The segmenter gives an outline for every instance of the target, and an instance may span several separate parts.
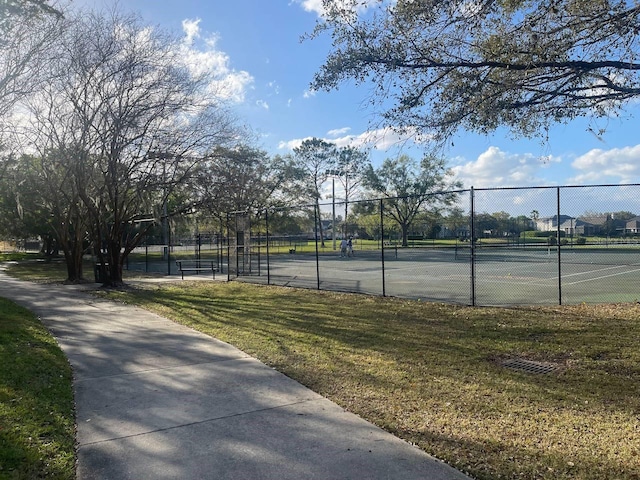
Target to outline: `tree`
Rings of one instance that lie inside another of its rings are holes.
[[[484,212],[475,215],[474,222],[475,227],[474,238],[482,238],[486,236],[494,236],[499,228],[499,220],[494,216],[488,213]]]
[[[534,230],[538,230],[538,225],[537,223],[540,217],[539,211],[534,209],[535,210],[532,210],[530,214],[532,222],[533,222],[533,228]]]
[[[40,185],[33,185],[29,178],[28,172],[32,170],[38,160],[32,156],[25,155],[12,161],[0,180],[0,238],[10,238],[15,240],[41,237],[45,239],[52,237],[52,231],[48,224],[51,217],[48,210],[46,212],[40,204],[41,196]],[[44,253],[52,253],[52,245],[49,243],[49,248],[45,249]]]
[[[314,203],[317,214],[318,224],[317,226],[319,231],[321,244],[324,248],[324,235],[320,217],[319,201],[322,197],[321,190],[331,171],[335,169],[336,165],[336,148],[334,144],[317,138],[311,138],[303,141],[301,145],[294,148],[294,155],[293,157],[295,164],[303,174],[301,178],[305,197]]]
[[[324,12],[323,20],[309,37],[313,38],[328,32],[332,38],[334,48],[313,80],[312,88],[331,90],[349,78],[360,84],[371,80],[377,87],[371,101],[384,109],[383,116],[388,124],[429,134],[442,141],[461,127],[484,134],[502,125],[507,126],[515,135],[542,136],[552,123],[568,121],[580,116],[599,117],[618,114],[624,106],[640,95],[640,4],[626,0],[596,1],[570,0],[513,1],[495,0],[468,2],[399,0],[395,2],[362,2],[358,0],[323,0]]]
[[[442,215],[441,209],[436,207],[428,210],[421,210],[414,219],[411,230],[419,237],[423,237],[420,239],[434,239],[438,237],[442,230],[442,226],[444,219]],[[419,229],[415,228],[419,225]]]
[[[507,235],[511,233],[512,227],[512,218],[510,214],[504,211],[491,213],[496,220],[496,228],[495,235],[502,236]]]
[[[381,218],[380,209],[381,207],[379,198],[369,201],[359,201],[353,204],[352,215],[357,226],[358,233],[361,238],[370,238],[382,241],[386,238],[391,238],[399,233],[398,223],[392,217],[385,215]],[[382,230],[381,227],[381,219],[382,221]]]
[[[408,245],[408,231],[416,216],[424,206],[428,205],[433,208],[450,205],[456,199],[457,195],[454,190],[462,187],[458,181],[450,181],[451,171],[445,168],[445,160],[428,154],[419,163],[407,155],[403,155],[395,159],[386,159],[380,167],[376,169],[369,167],[364,185],[370,192],[372,196],[385,196],[385,203],[384,214],[395,220],[401,228],[403,247]]]
[[[13,127],[10,115],[16,104],[33,92],[43,80],[43,73],[49,60],[47,53],[59,38],[62,24],[62,14],[43,0],[4,0],[0,9],[0,179],[4,175],[12,159],[10,155],[2,154],[7,148],[7,135]]]
[[[470,222],[469,216],[462,208],[458,207],[453,207],[447,216],[444,220],[445,225],[456,237],[460,235],[461,230],[464,228],[465,230],[469,228]]]
[[[368,170],[370,163],[366,153],[354,147],[348,146],[339,149],[337,153],[336,168],[332,172],[339,180],[344,190],[344,221],[343,236],[347,236],[347,230],[349,199],[353,200],[357,194]]]
[[[632,212],[626,211],[620,211],[616,212],[611,212],[611,217],[616,220],[627,221],[637,216],[637,215]]]
[[[279,201],[278,195],[285,192],[293,174],[292,166],[289,160],[278,156],[271,159],[264,151],[245,145],[241,145],[233,148],[219,147],[215,149],[199,164],[191,182],[184,187],[195,190],[190,197],[197,202],[197,207],[213,213],[218,216],[234,211],[241,211],[261,209]]]
[[[42,78],[39,73],[42,66],[43,54],[59,36],[62,14],[43,0],[5,0],[0,10],[0,117],[4,117],[17,101],[22,99],[31,92]]]
[[[166,224],[172,215],[183,212],[182,203],[175,212],[167,209],[168,201],[179,186],[189,179],[196,166],[216,147],[232,145],[239,134],[232,117],[212,89],[213,79],[207,74],[194,74],[184,62],[176,41],[159,30],[142,25],[138,17],[113,13],[83,12],[72,19],[59,46],[57,62],[53,65],[50,80],[30,103],[34,119],[32,141],[43,153],[54,149],[62,164],[74,167],[68,171],[82,206],[87,209],[88,227],[99,263],[108,267],[105,284],[116,286],[122,283],[122,269],[127,256],[142,241],[154,222]]]
[[[25,172],[25,182],[31,184],[28,190],[38,193],[34,196],[37,203],[37,212],[44,215],[43,222],[49,229],[63,253],[67,269],[67,283],[77,283],[83,281],[83,256],[90,240],[89,235],[90,218],[88,209],[81,200],[79,189],[80,185],[75,180],[73,175],[74,165],[67,156],[53,150],[29,164],[30,169]]]
[[[17,21],[35,17],[45,14],[61,17],[61,12],[52,6],[48,0],[4,0],[0,14],[0,27],[4,28]]]

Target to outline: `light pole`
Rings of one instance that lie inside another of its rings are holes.
[[[336,217],[335,212],[335,177],[332,177],[332,240],[333,248],[334,252],[337,249],[336,244],[336,234],[335,221]]]
[[[335,201],[335,177],[341,173],[337,170],[326,170],[325,174],[328,176],[331,176],[332,182],[332,241],[333,251],[337,250],[336,241],[336,230],[335,226],[336,222]]]

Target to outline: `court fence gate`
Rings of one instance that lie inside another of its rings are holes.
[[[228,213],[226,226],[228,278],[265,284],[400,297],[475,306],[540,305],[627,302],[640,300],[640,184],[546,187],[502,188],[475,188],[416,196],[307,205]],[[343,241],[353,244],[353,256],[341,248]],[[346,218],[336,215],[335,211],[346,212]]]

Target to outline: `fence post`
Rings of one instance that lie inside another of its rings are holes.
[[[231,258],[230,251],[231,247],[230,234],[231,236],[230,227],[229,214],[227,211],[226,218],[227,241],[227,281],[231,281]]]
[[[220,214],[219,221],[220,219],[218,245],[217,247],[218,263],[220,269],[220,273],[223,274],[224,272],[224,257],[223,253],[224,243],[224,225],[223,216]],[[227,223],[228,221],[228,212],[227,214]]]
[[[170,276],[171,274],[171,229],[170,224],[167,217],[166,223],[167,239],[168,240],[167,245],[167,270],[168,268],[167,275]]]
[[[475,200],[474,193],[474,187],[471,185],[470,194],[470,244],[470,279],[471,283],[470,285],[471,305],[476,307],[476,289],[475,252],[475,244],[476,240],[475,235],[475,223],[474,219],[475,215],[475,209],[474,204]]]
[[[320,217],[318,204],[316,203],[314,206],[314,215],[315,233],[314,238],[315,236],[315,245],[316,267],[317,285],[317,289],[320,290],[320,276],[319,261],[318,238],[318,225]]]
[[[381,262],[382,284],[382,293],[383,297],[386,296],[385,270],[385,253],[384,230],[384,213],[383,215],[384,208],[383,199],[380,199],[380,224],[381,246],[382,244],[381,253]]]
[[[270,258],[269,241],[270,243],[269,234],[269,226],[268,213],[268,209],[265,209],[265,223],[266,245],[266,253],[267,275],[267,284],[270,285]]]
[[[557,251],[558,273],[558,304],[562,306],[562,288],[561,265],[561,222],[560,213],[561,209],[560,200],[560,187],[557,187]]]

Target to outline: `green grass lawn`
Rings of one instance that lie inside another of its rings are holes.
[[[115,300],[138,304],[236,346],[346,408],[479,479],[640,479],[640,304],[588,305],[536,308],[475,308],[379,297],[264,286],[239,283],[180,281],[101,293]],[[503,362],[510,357],[538,361],[557,367],[552,374],[536,375],[505,368]]]
[[[44,478],[75,479],[75,434],[73,397],[71,383],[71,368],[55,341],[35,316],[26,310],[5,299],[0,298],[0,479],[33,479]]]
[[[139,304],[193,328],[227,341],[348,409],[456,467],[482,479],[508,478],[537,479],[636,479],[640,477],[640,305],[624,305],[510,309],[461,307],[386,298],[230,283],[182,282],[108,294],[111,298]],[[554,373],[539,376],[506,369],[501,361],[514,357],[545,362],[558,367]]]

